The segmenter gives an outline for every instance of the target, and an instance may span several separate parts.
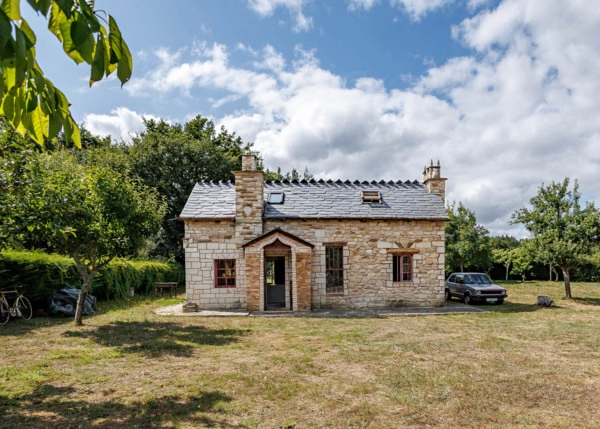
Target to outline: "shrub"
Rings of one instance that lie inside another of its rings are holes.
[[[65,256],[35,251],[25,251],[5,250],[0,255],[0,275],[2,288],[9,289],[19,284],[25,284],[22,293],[28,297],[36,307],[43,307],[54,290],[58,289],[67,283],[79,288],[81,281],[72,258]],[[156,281],[176,281],[181,284],[184,279],[184,271],[182,265],[175,263],[131,260],[120,258],[114,260],[94,278],[90,292],[98,298],[107,300],[125,297],[131,288],[137,293],[146,293],[152,291]]]

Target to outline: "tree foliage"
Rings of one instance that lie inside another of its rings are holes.
[[[134,139],[132,146],[126,150],[132,177],[139,178],[147,185],[156,189],[167,201],[168,209],[160,230],[154,255],[166,258],[175,257],[179,262],[183,261],[182,241],[184,232],[184,224],[175,220],[181,212],[196,182],[204,180],[233,180],[232,171],[241,169],[241,155],[252,147],[242,142],[241,138],[229,133],[223,128],[217,131],[212,121],[199,115],[182,126],[178,124],[170,124],[162,120],[158,121],[150,120],[145,122],[146,130]]]
[[[276,171],[272,171],[268,169],[265,172],[265,181],[281,181],[285,180],[292,181],[299,181],[304,180],[309,181],[314,179],[313,175],[309,171],[306,166],[304,172],[301,177],[299,172],[294,168],[290,171],[284,174],[281,172],[281,168],[279,166]]]
[[[81,142],[79,129],[71,115],[67,98],[44,74],[36,59],[36,35],[21,14],[21,0],[0,0],[0,115],[4,115],[10,124],[23,136],[27,133],[37,144],[44,145],[45,141],[56,139],[61,129],[67,142],[72,142],[80,148]],[[94,0],[28,0],[28,5],[48,19],[48,29],[61,42],[64,52],[78,64],[84,62],[90,65],[91,72],[89,82],[90,86],[116,70],[118,79],[123,84],[129,80],[132,72],[131,54],[114,18],[104,12],[94,10]]]
[[[446,271],[450,272],[455,271],[463,271],[466,269],[487,271],[491,266],[491,262],[492,258],[488,232],[482,225],[477,224],[475,213],[459,202],[458,207],[454,201],[448,208],[449,221],[446,224],[445,230],[446,256]]]
[[[565,296],[571,299],[570,272],[583,256],[591,254],[600,237],[600,214],[592,202],[586,202],[583,208],[580,202],[579,186],[576,179],[572,189],[569,188],[569,178],[565,178],[562,182],[557,183],[553,182],[548,186],[541,185],[536,196],[530,199],[530,208],[522,208],[512,214],[512,223],[521,223],[533,236],[533,241],[539,261],[559,267],[562,271],[565,283]]]
[[[76,324],[81,324],[82,305],[95,274],[117,256],[135,255],[138,249],[144,245],[146,237],[157,232],[165,211],[165,205],[154,190],[132,181],[113,170],[78,164],[72,155],[63,150],[52,154],[39,154],[28,165],[26,181],[12,187],[16,192],[3,193],[4,206],[2,214],[5,220],[0,229],[8,230],[8,234],[21,240],[28,238],[40,242],[72,257],[82,281],[82,291],[78,304],[75,320]]]
[[[505,269],[505,280],[509,280],[510,269],[516,254],[516,250],[519,246],[519,242],[515,237],[505,235],[499,236],[491,237],[489,242],[492,253],[492,258],[493,262],[502,265]]]

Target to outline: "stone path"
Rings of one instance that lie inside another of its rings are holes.
[[[186,317],[381,317],[404,316],[434,315],[476,313],[490,313],[487,311],[461,303],[456,301],[447,302],[444,307],[409,307],[377,309],[321,309],[310,311],[291,312],[287,311],[249,312],[245,310],[203,310],[196,312],[184,313],[182,309],[183,304],[172,305],[154,310],[157,314],[162,315]]]

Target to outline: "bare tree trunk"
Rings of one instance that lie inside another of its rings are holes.
[[[509,262],[506,266],[505,279],[506,280],[508,281],[509,279],[509,272],[510,264]]]
[[[95,273],[91,272],[87,277],[83,285],[82,284],[81,292],[78,299],[77,304],[74,321],[75,326],[81,326],[83,325],[82,321],[84,305],[85,305],[85,300],[87,296],[93,278]]]
[[[71,255],[75,262],[77,269],[82,281],[81,293],[78,299],[75,313],[74,322],[75,326],[82,326],[82,322],[83,310],[86,298],[94,276],[97,268],[93,265],[88,273],[88,269],[79,256],[78,252],[73,252]]]
[[[562,268],[563,278],[564,276],[565,290],[566,298],[571,298],[570,276],[568,268]]]
[[[460,272],[464,272],[464,269],[462,259],[460,262]]]
[[[558,273],[553,265],[554,264],[550,264],[550,281],[559,281],[559,277]],[[554,280],[552,278],[552,274],[553,272],[555,276]]]

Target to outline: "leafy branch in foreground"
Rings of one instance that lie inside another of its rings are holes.
[[[21,0],[0,0],[0,112],[21,135],[28,133],[36,143],[43,145],[45,139],[54,140],[62,129],[67,143],[72,141],[77,147],[81,146],[79,129],[69,110],[70,105],[65,95],[46,78],[36,59],[36,35],[21,14]],[[29,6],[48,19],[48,29],[61,43],[66,54],[78,64],[85,62],[91,66],[90,85],[115,71],[122,84],[128,81],[132,72],[131,54],[114,19],[104,12],[94,10],[94,0],[28,0]]]

